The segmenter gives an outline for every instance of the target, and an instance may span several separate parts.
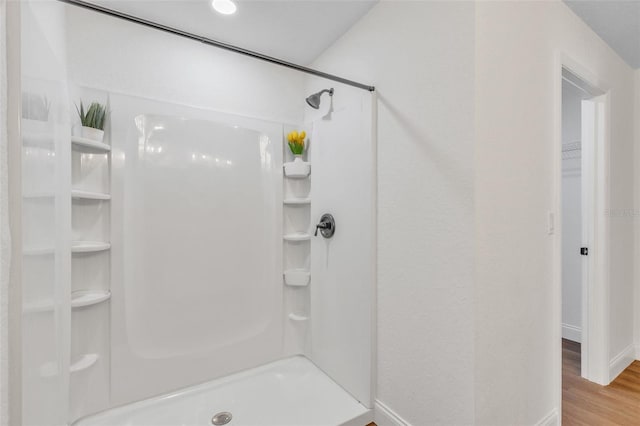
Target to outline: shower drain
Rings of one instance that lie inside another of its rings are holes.
[[[229,412],[221,412],[219,413],[218,413],[213,416],[211,421],[213,425],[218,426],[225,425],[229,423],[232,419],[232,414]]]

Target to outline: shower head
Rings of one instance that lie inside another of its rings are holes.
[[[325,89],[311,95],[306,98],[306,101],[308,105],[315,109],[319,109],[320,104],[321,100],[321,95],[326,92],[328,92],[329,96],[333,96],[334,90],[333,88],[329,89]]]

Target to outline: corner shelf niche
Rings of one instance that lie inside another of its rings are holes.
[[[295,179],[302,179],[306,178],[310,175],[311,171],[311,163],[302,161],[294,161],[292,162],[287,162],[283,165],[285,177]]]
[[[292,155],[286,141],[283,142],[283,155],[285,159],[283,166],[283,263],[284,309],[285,321],[289,324],[285,328],[285,345],[290,346],[288,350],[295,353],[305,353],[307,349],[306,345],[308,321],[310,320],[310,289],[311,279],[310,266],[312,230],[310,219],[312,202],[311,185],[311,162],[303,160],[302,156]],[[303,153],[304,158],[308,160],[309,151]],[[309,129],[304,129],[310,134]]]
[[[72,253],[82,253],[95,252],[109,250],[111,246],[109,242],[85,241],[74,241],[72,244],[72,250],[71,248]]]
[[[93,353],[83,355],[80,359],[70,365],[70,373],[74,373],[82,371],[87,369],[94,365],[97,361],[100,355]]]
[[[104,367],[110,364],[109,335],[111,288],[110,280],[111,248],[111,180],[112,150],[108,136],[103,140],[95,140],[71,135],[71,227],[72,231],[71,258],[71,356],[69,370],[69,418],[71,422],[96,410],[108,408],[109,374]],[[91,392],[86,392],[87,386],[91,386]]]
[[[71,298],[71,308],[74,309],[98,304],[110,299],[111,295],[110,291],[79,290],[72,293]],[[49,300],[45,301],[35,302],[25,304],[24,309],[24,313],[37,313],[53,311],[54,307],[54,303]]]
[[[287,198],[283,200],[283,204],[286,205],[290,205],[294,206],[299,205],[308,205],[312,202],[310,198]]]
[[[88,290],[78,290],[73,292],[72,293],[71,304],[72,308],[79,308],[94,305],[101,303],[110,299],[111,295],[110,291],[106,290],[107,291],[98,290],[100,291]]]
[[[89,139],[76,136],[72,136],[71,139],[72,144],[74,147],[82,149],[82,148],[89,149],[94,151],[103,152],[110,152],[111,150],[110,145],[100,142]]]
[[[294,242],[308,241],[311,239],[311,235],[307,233],[299,232],[294,232],[296,233],[286,234],[282,237],[285,241]]]
[[[76,361],[70,364],[69,369],[69,373],[76,373],[85,370],[89,368],[95,364],[99,358],[99,354],[91,353],[82,356]],[[44,378],[51,378],[55,377],[59,375],[57,364],[53,362],[47,362],[40,367],[40,376]]]
[[[72,190],[72,198],[75,199],[98,200],[111,200],[111,195],[109,194],[97,192],[78,190]]]
[[[288,316],[289,319],[293,321],[300,322],[305,322],[309,320],[309,317],[307,316],[297,314],[293,313],[290,313]]]
[[[304,287],[309,285],[310,281],[310,271],[303,269],[291,269],[284,271],[284,281],[286,285],[296,287]]]

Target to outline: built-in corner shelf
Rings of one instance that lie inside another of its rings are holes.
[[[71,141],[73,146],[81,148],[86,148],[97,151],[102,152],[109,152],[111,149],[110,145],[100,142],[89,139],[76,136],[72,136]]]
[[[284,270],[284,281],[286,285],[292,286],[303,287],[309,285],[310,279],[310,274],[309,270],[299,269]]]
[[[299,161],[295,161],[291,162],[287,162],[283,164],[284,171],[284,175],[288,178],[298,179],[302,179],[306,178],[310,175],[311,171],[311,165],[309,162]]]
[[[307,233],[302,233],[298,232],[298,233],[287,234],[283,236],[284,241],[297,242],[304,241],[308,241],[311,239],[311,235]]]
[[[70,365],[70,372],[73,373],[79,372],[87,369],[94,365],[97,361],[99,357],[98,354],[92,353],[83,355],[80,359]]]
[[[76,253],[97,252],[102,251],[109,250],[111,246],[109,242],[83,241],[72,241],[71,252]],[[52,247],[43,247],[41,248],[25,248],[23,251],[23,255],[28,256],[36,256],[53,254],[56,250]]]
[[[298,322],[304,322],[308,320],[310,318],[307,316],[299,315],[294,313],[290,313],[288,316],[290,320]]]
[[[112,195],[104,193],[94,192],[79,190],[71,190],[72,198],[75,199],[98,200],[110,200]]]
[[[76,373],[85,370],[89,368],[95,364],[99,358],[100,355],[93,353],[83,355],[76,361],[70,364],[69,369],[69,373]],[[58,376],[58,368],[57,363],[53,362],[47,362],[40,367],[40,373],[41,377],[46,378],[50,378]]]
[[[283,204],[288,205],[307,205],[311,203],[311,199],[309,198],[288,198],[283,200]]]
[[[110,299],[111,295],[110,291],[92,290],[79,290],[81,291],[76,291],[71,294],[71,308],[80,308],[98,304]],[[34,313],[49,312],[54,310],[54,303],[48,299],[47,301],[33,302],[25,304],[23,311],[25,313]]]
[[[111,246],[109,242],[84,241],[74,241],[72,244],[72,250],[71,248],[72,253],[80,253],[95,252],[109,250]]]
[[[110,299],[111,295],[110,291],[92,290],[80,290],[72,292],[71,297],[71,308],[78,308],[85,307],[101,303]]]

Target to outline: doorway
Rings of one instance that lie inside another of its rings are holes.
[[[585,379],[604,385],[610,382],[608,363],[608,295],[605,271],[608,257],[607,223],[604,214],[608,193],[605,185],[607,172],[608,148],[607,144],[608,96],[605,92],[568,69],[562,68],[562,110],[560,195],[561,203],[561,247],[560,254],[561,276],[561,313],[563,348],[572,347],[572,353],[577,355],[580,374]]]

